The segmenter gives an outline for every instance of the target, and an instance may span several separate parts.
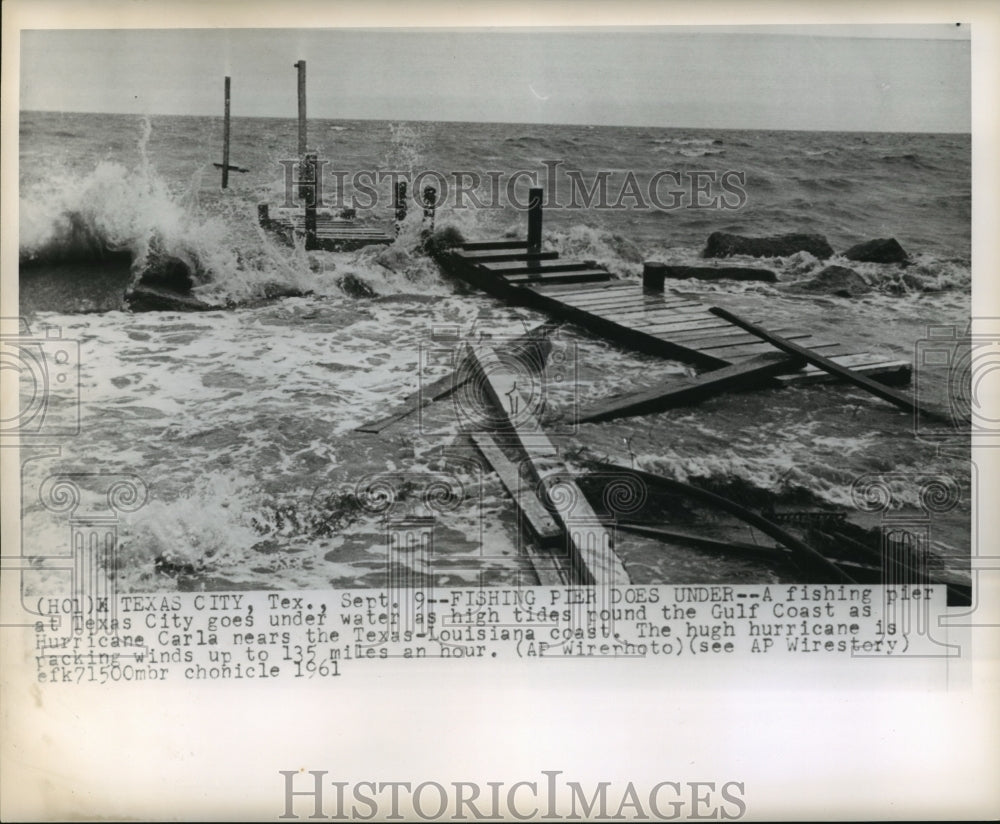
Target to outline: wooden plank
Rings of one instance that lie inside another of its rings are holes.
[[[596,293],[566,296],[556,295],[550,295],[554,299],[559,300],[571,305],[580,307],[591,306],[608,306],[632,304],[639,305],[659,305],[664,306],[682,302],[689,302],[688,300],[679,298],[667,299],[659,295],[647,295],[630,289],[628,290],[620,290],[611,294],[600,294]]]
[[[393,240],[390,236],[384,233],[325,233],[321,232],[316,235],[317,240],[338,241],[336,240],[355,241],[365,241],[370,240],[374,241]]]
[[[522,304],[579,325],[621,347],[681,361],[705,368],[716,368],[729,364],[724,360],[674,343],[667,338],[655,336],[643,330],[629,328],[575,308],[555,299],[544,296],[527,287],[513,287],[517,299]]]
[[[672,337],[676,341],[685,343],[693,348],[698,348],[703,344],[718,341],[728,340],[736,342],[754,342],[760,340],[746,331],[733,326],[730,330],[726,330],[712,334],[703,333],[697,330],[687,332],[677,333]],[[789,328],[778,330],[780,334],[792,335],[811,334],[807,330]]]
[[[230,165],[231,107],[231,78],[227,75],[224,80],[224,136],[223,159],[221,164],[212,164],[222,169],[222,173],[221,188],[228,188],[228,179],[230,168],[236,168]]]
[[[730,540],[715,539],[674,530],[668,530],[654,525],[637,522],[629,522],[615,521],[615,527],[619,530],[626,531],[671,542],[687,544],[706,550],[755,556],[762,556],[779,560],[789,558],[789,551],[779,546],[770,546]]]
[[[568,261],[556,260],[521,264],[506,262],[490,262],[478,264],[483,268],[494,273],[503,275],[542,272],[555,272],[579,270],[591,271],[595,270],[606,271],[593,262]]]
[[[658,412],[699,401],[721,392],[753,384],[783,372],[792,371],[803,366],[804,360],[776,352],[771,352],[690,378],[678,379],[637,392],[610,399],[587,410],[579,418],[579,422],[595,422]]]
[[[595,295],[613,295],[630,290],[630,284],[618,280],[614,280],[606,284],[584,288],[569,286],[539,286],[534,290],[541,296],[557,299],[568,299],[576,296]]]
[[[508,283],[512,285],[527,285],[537,283],[576,283],[599,282],[607,280],[611,277],[606,271],[585,271],[583,272],[558,272],[542,276],[530,276],[524,275],[500,276]]]
[[[573,583],[588,585],[623,585],[629,582],[628,574],[613,548],[611,536],[602,526],[580,490],[570,476],[540,424],[530,411],[530,407],[517,385],[516,377],[504,368],[495,351],[488,345],[469,347],[470,353],[479,366],[481,376],[494,404],[507,420],[516,439],[543,484],[548,478],[572,487],[574,501],[573,518],[569,524],[561,517],[567,534],[567,548],[571,554]],[[509,404],[517,403],[517,410],[512,412]]]
[[[746,345],[746,341],[742,339],[738,339],[717,337],[703,344],[700,344],[692,347],[704,351],[710,351],[714,349],[721,349],[733,346],[741,346]],[[801,332],[787,335],[786,338],[790,340],[816,340],[811,332]],[[754,345],[769,345],[757,338],[751,335],[750,342]]]
[[[528,244],[526,240],[501,240],[499,241],[491,241],[469,242],[463,244],[461,248],[465,251],[507,250],[516,249],[526,249]]]
[[[657,307],[642,307],[598,313],[610,320],[617,321],[630,326],[636,327],[649,326],[676,320],[693,319],[693,315],[704,315],[704,310],[699,304],[689,306]]]
[[[747,343],[760,342],[756,338],[740,330],[734,335],[725,330],[704,330],[696,329],[685,332],[674,333],[671,337],[672,341],[693,349],[699,349],[705,345],[713,342],[724,341],[735,343]]]
[[[706,350],[700,350],[732,362],[740,360],[763,353],[778,351],[772,345],[758,340],[757,343],[736,345],[729,347]],[[824,356],[847,354],[840,342],[820,342],[815,345],[810,343],[809,349],[817,351],[821,351]]]
[[[716,329],[723,330],[729,325],[724,322],[714,323],[707,315],[696,320],[679,321],[643,328],[643,332],[665,340],[670,340],[670,333],[697,329],[703,330]]]
[[[837,356],[831,359],[838,362],[851,361],[851,369],[889,386],[905,386],[909,384],[912,376],[912,363],[904,360],[875,360],[873,355]],[[804,371],[790,375],[778,376],[775,380],[783,384],[807,385],[835,381],[835,377],[824,371],[808,365]]]
[[[520,475],[518,468],[506,455],[490,434],[484,433],[470,433],[471,438],[485,459],[497,474],[502,484],[516,504],[523,523],[527,524],[534,538],[540,545],[547,546],[557,545],[563,534],[562,529]],[[558,569],[558,559],[553,556],[546,556],[534,550],[529,541],[523,545],[541,585],[560,585],[568,582],[569,576]]]
[[[557,272],[533,274],[528,273],[503,275],[496,276],[508,283],[522,285],[530,287],[540,283],[585,283],[590,282],[597,283],[607,281],[611,276],[603,270],[583,270],[581,271]]]
[[[457,249],[453,254],[468,263],[502,262],[507,261],[550,260],[558,258],[558,252],[537,252],[531,253],[514,250],[508,251],[499,250],[495,251],[491,250],[465,252]]]
[[[590,461],[599,471],[624,471],[629,472],[645,482],[648,488],[662,488],[674,493],[688,496],[734,515],[780,543],[793,552],[797,563],[808,564],[811,573],[833,582],[858,583],[853,578],[824,556],[776,524],[732,500],[696,486],[615,462]]]
[[[667,301],[657,300],[647,301],[637,304],[626,304],[598,307],[598,311],[609,315],[637,310],[646,311],[661,309],[687,313],[694,311],[706,312],[707,308],[704,304],[694,301],[680,299],[673,301]]]
[[[917,403],[912,397],[891,389],[867,377],[781,337],[773,334],[719,307],[711,307],[710,312],[749,331],[783,351],[800,356],[809,363],[843,379],[900,408],[914,413],[918,412],[930,418],[951,422],[951,416],[946,412]]]
[[[586,301],[565,301],[568,305],[596,314],[609,315],[613,313],[635,309],[644,310],[669,309],[679,306],[688,305],[688,302],[677,301],[665,302],[661,300],[633,296],[626,298],[620,298],[613,301],[604,302]]]

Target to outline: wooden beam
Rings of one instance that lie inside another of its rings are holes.
[[[803,359],[788,356],[782,353],[773,352],[759,355],[732,365],[706,372],[693,378],[675,380],[641,391],[610,399],[584,412],[579,418],[579,422],[596,422],[653,413],[698,401],[727,390],[743,387],[784,372],[793,371],[803,365]]]
[[[222,170],[222,177],[221,188],[228,188],[228,177],[230,168],[230,101],[231,79],[227,75],[224,80],[224,132]]]
[[[310,186],[304,208],[306,242],[304,247],[308,250],[317,248],[317,214],[318,182],[317,177],[318,171],[317,154],[306,154],[305,166],[309,171],[309,179],[313,182]]]
[[[471,437],[476,446],[493,469],[518,508],[522,523],[527,525],[539,546],[557,546],[562,535],[562,530],[528,484],[521,477],[518,467],[506,455],[491,435],[484,433],[471,433]],[[531,562],[540,585],[546,586],[559,586],[570,582],[569,570],[560,569],[558,557],[541,553],[529,540],[521,545]]]
[[[547,274],[531,275],[527,274],[511,275],[500,275],[506,282],[513,285],[532,285],[536,283],[577,283],[600,282],[610,279],[610,274],[603,270],[594,270],[590,271],[558,272]]]
[[[509,459],[496,442],[492,435],[485,433],[471,432],[470,436],[479,450],[497,473],[505,488],[514,500],[536,538],[543,543],[555,541],[561,536],[562,530],[548,511],[530,488],[523,483],[517,466]]]
[[[662,263],[653,261],[648,261],[643,264],[642,283],[642,287],[645,292],[652,293],[662,293],[664,290],[664,283],[666,266]]]
[[[298,120],[298,155],[301,161],[305,154],[307,149],[307,135],[306,84],[306,60],[299,60],[294,65],[297,69]]]
[[[536,292],[547,297],[564,299],[597,294],[613,295],[630,291],[631,284],[624,282],[619,279],[615,279],[610,282],[590,287],[562,286],[546,286],[537,288]]]
[[[807,566],[811,573],[823,578],[819,583],[828,581],[850,583],[858,582],[826,557],[766,518],[729,499],[688,483],[634,468],[615,462],[590,461],[592,465],[600,471],[629,471],[651,488],[663,488],[673,493],[688,496],[734,515],[790,549],[794,554],[793,560]]]
[[[469,242],[463,244],[461,248],[466,251],[477,251],[513,249],[527,249],[527,240],[504,240],[502,241],[491,241]]]
[[[480,265],[485,269],[499,275],[519,274],[543,272],[561,272],[579,270],[592,270],[596,268],[596,264],[592,261],[565,261],[557,259],[551,262],[539,262],[530,266],[526,263],[494,262],[481,263]]]
[[[713,307],[708,311],[754,334],[783,351],[800,357],[809,363],[831,374],[841,378],[902,409],[938,420],[951,421],[951,416],[941,411],[917,404],[912,397],[891,389],[867,377],[779,336],[773,334],[719,307]]]
[[[456,251],[455,254],[464,261],[472,264],[490,262],[520,261],[527,262],[535,260],[552,260],[558,258],[558,253],[553,251],[547,252],[534,252],[513,249],[509,250],[488,250]]]
[[[781,559],[788,559],[790,553],[784,548],[737,541],[717,539],[670,530],[654,525],[636,522],[614,521],[617,529],[666,541],[688,544],[705,550]]]
[[[529,193],[528,222],[527,235],[527,248],[529,252],[540,252],[542,244],[542,206],[543,190],[539,188],[530,188]]]
[[[572,487],[574,504],[572,518],[560,517],[566,532],[574,583],[585,585],[620,585],[629,583],[628,573],[614,551],[611,534],[604,528],[569,474],[517,385],[516,377],[506,369],[491,345],[478,345],[468,349],[479,367],[480,375],[495,407],[505,417],[518,444],[528,458],[540,481],[552,480]]]

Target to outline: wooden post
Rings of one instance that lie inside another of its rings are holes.
[[[317,160],[317,154],[306,154],[303,166],[312,182],[306,195],[305,214],[306,249],[318,249],[317,238],[317,221],[316,210],[318,201]]]
[[[228,185],[230,154],[230,96],[231,80],[229,76],[226,76],[224,82],[224,140],[222,166],[222,181],[221,186],[224,190]]]
[[[433,233],[434,227],[434,219],[436,207],[436,199],[437,191],[435,187],[431,186],[427,186],[423,189],[422,196],[424,207],[423,212],[425,220],[430,219],[430,225],[429,231]]]
[[[405,220],[407,213],[407,205],[406,201],[407,189],[407,183],[404,181],[396,181],[394,188],[394,205],[395,229],[397,236],[401,230],[402,224]]]
[[[300,159],[305,156],[307,142],[306,119],[307,114],[306,105],[306,60],[300,60],[294,65],[298,71],[298,155]]]
[[[543,190],[539,188],[530,188],[529,193],[527,250],[529,254],[541,252],[542,239],[542,206]]]
[[[662,293],[664,290],[664,283],[667,265],[659,262],[648,261],[643,263],[643,291],[653,293]]]

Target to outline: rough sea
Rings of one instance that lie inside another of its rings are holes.
[[[353,431],[447,371],[449,345],[431,337],[442,326],[514,337],[548,319],[532,310],[514,310],[450,281],[419,251],[420,211],[414,207],[394,245],[333,254],[283,246],[257,227],[257,203],[280,204],[285,198],[284,165],[296,152],[296,122],[282,119],[234,118],[230,162],[249,171],[231,173],[229,189],[221,190],[222,118],[22,112],[20,127],[20,250],[22,262],[57,256],[93,242],[130,252],[138,272],[152,244],[208,274],[198,296],[226,308],[203,313],[131,312],[107,303],[102,283],[121,274],[121,262],[77,262],[59,295],[30,288],[39,268],[21,267],[23,334],[40,340],[49,326],[79,345],[81,432],[23,462],[23,554],[65,552],[70,535],[65,520],[40,504],[37,489],[53,473],[130,473],[145,482],[149,500],[120,522],[120,591],[188,589],[300,589],[378,585],[386,559],[380,515],[352,508],[352,490],[361,479],[389,471],[415,485],[467,449],[444,401],[376,436]],[[468,171],[507,180],[520,170],[536,173],[544,186],[547,167],[578,171],[587,180],[606,170],[613,202],[630,171],[643,184],[659,172],[741,173],[746,197],[739,208],[635,208],[545,209],[545,245],[570,258],[594,260],[623,278],[638,280],[644,260],[696,264],[710,232],[751,234],[822,233],[838,253],[863,240],[894,236],[914,261],[910,267],[818,259],[806,253],[766,260],[734,259],[733,264],[766,266],[778,273],[779,284],[678,281],[671,288],[773,325],[806,327],[825,340],[854,342],[871,352],[912,360],[931,326],[954,326],[956,359],[970,318],[971,139],[967,134],[846,133],[471,123],[311,120],[308,145],[335,170]],[[566,428],[557,441],[566,461],[609,458],[686,481],[743,484],[783,496],[853,509],[852,482],[869,473],[888,474],[900,505],[918,510],[918,476],[949,475],[963,490],[960,504],[932,522],[934,552],[942,556],[969,553],[970,470],[967,440],[944,448],[915,434],[912,417],[850,386],[828,384],[732,394],[656,415]],[[441,584],[511,582],[525,564],[516,557],[514,506],[495,476],[461,477],[471,495],[445,515],[436,535]],[[627,351],[565,324],[552,337],[573,365],[568,375],[548,375],[555,429],[562,410],[694,372],[685,364]],[[765,582],[770,572],[737,558],[659,550],[649,542],[620,545],[634,583]],[[436,214],[436,227],[455,226],[469,241],[524,235],[525,214],[514,208],[463,208],[451,197]],[[852,267],[873,286],[868,295],[852,298],[789,291],[830,263]],[[947,362],[921,368],[915,385],[923,398],[945,405],[954,400]],[[373,208],[358,208],[358,216],[389,227],[392,213],[387,182]],[[353,297],[340,287],[348,273],[366,284],[376,297]],[[275,285],[309,294],[264,300]],[[41,571],[28,586],[44,586]]]

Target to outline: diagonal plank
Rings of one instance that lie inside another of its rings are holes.
[[[518,468],[506,455],[490,434],[473,432],[469,435],[485,459],[495,471],[504,487],[515,503],[523,521],[528,527],[539,545],[550,546],[558,542],[562,535],[562,530],[532,490],[522,481]],[[528,541],[522,546],[531,562],[540,584],[544,586],[557,586],[567,583],[568,575],[558,568],[558,560],[553,556],[546,556]]]
[[[910,396],[896,391],[793,342],[769,332],[719,307],[713,307],[708,311],[756,335],[782,351],[799,356],[807,362],[843,379],[898,407],[911,412],[918,412],[930,418],[951,422],[951,416],[946,412],[920,405]]]
[[[517,385],[517,377],[504,367],[494,349],[488,345],[469,346],[471,356],[479,366],[479,371],[493,403],[508,421],[512,433],[543,484],[548,480],[572,487],[574,503],[573,517],[569,523],[562,517],[566,532],[574,583],[586,585],[616,585],[629,583],[629,576],[613,548],[611,534],[604,528],[569,474]]]
[[[777,352],[769,352],[722,368],[709,371],[692,378],[674,380],[645,390],[610,399],[582,413],[579,422],[595,422],[658,412],[678,406],[695,402],[727,390],[748,386],[775,375],[796,370],[803,365],[804,360]]]

